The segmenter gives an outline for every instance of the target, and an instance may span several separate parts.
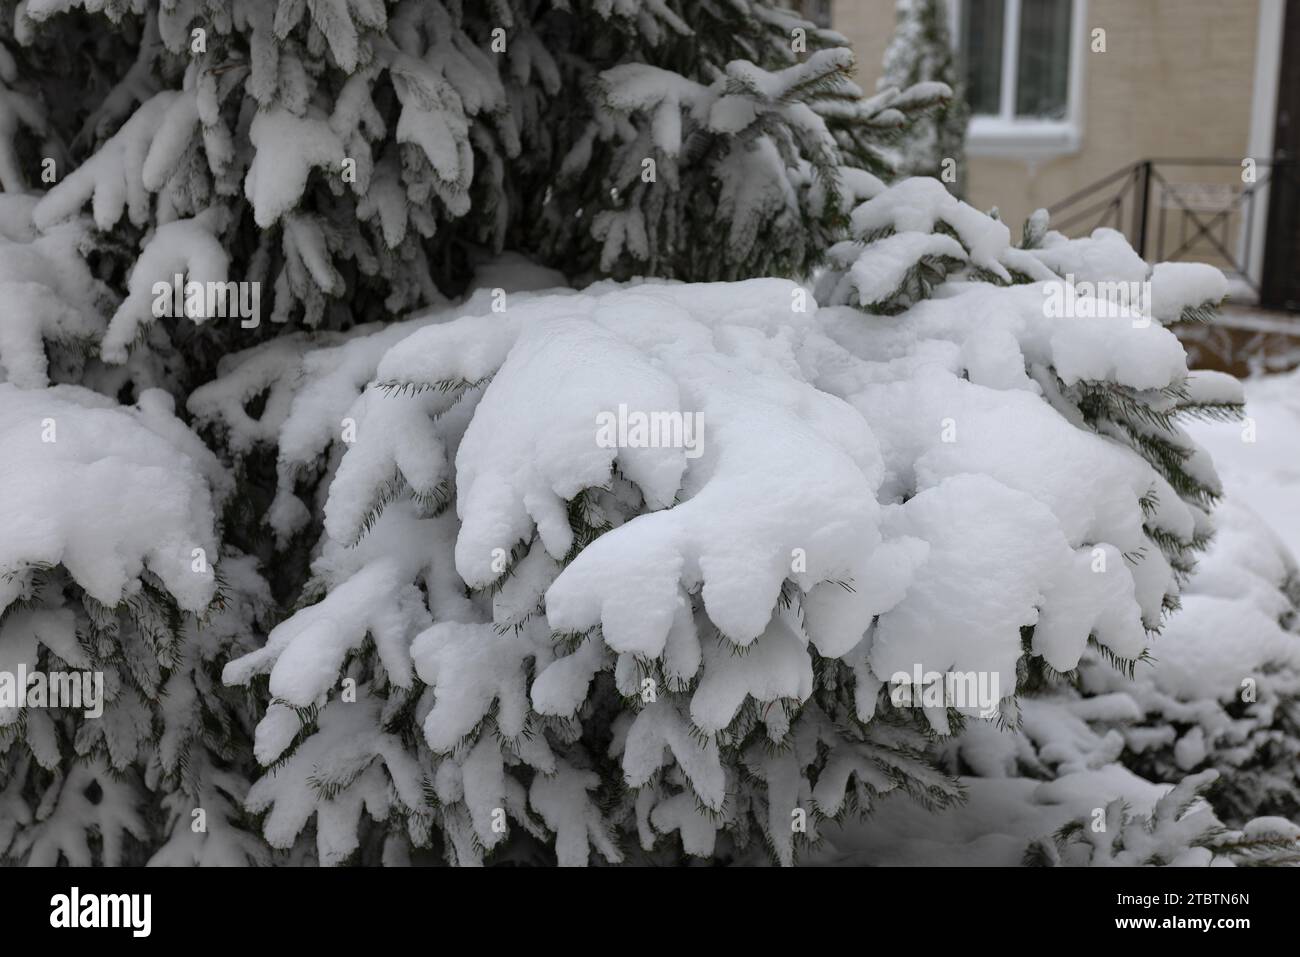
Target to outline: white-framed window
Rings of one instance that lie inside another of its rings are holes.
[[[972,155],[1017,156],[1029,159],[1077,152],[1082,139],[1082,64],[1088,48],[1085,14],[1086,0],[952,0],[952,33],[971,111],[967,150]]]

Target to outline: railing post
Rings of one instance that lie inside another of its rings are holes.
[[[1138,191],[1135,208],[1135,244],[1138,255],[1144,259],[1146,258],[1148,224],[1149,220],[1149,202],[1152,161],[1148,159],[1139,162],[1136,167],[1136,183],[1135,187]]]

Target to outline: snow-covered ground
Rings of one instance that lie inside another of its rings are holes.
[[[1300,662],[1300,636],[1277,628],[1273,620],[1282,597],[1275,585],[1294,569],[1284,553],[1300,553],[1300,369],[1289,373],[1255,378],[1246,382],[1247,418],[1244,422],[1193,422],[1187,428],[1210,453],[1223,482],[1225,499],[1217,514],[1220,533],[1189,586],[1183,609],[1171,620],[1153,649],[1155,664],[1140,665],[1136,683],[1114,675],[1103,689],[1120,693],[1082,699],[1068,694],[1029,701],[1022,716],[1023,735],[1007,734],[986,723],[968,730],[952,747],[980,776],[964,776],[965,804],[933,813],[900,795],[886,797],[865,823],[855,821],[822,829],[825,843],[810,859],[819,864],[906,866],[1016,865],[1022,863],[1031,841],[1049,837],[1063,825],[1088,816],[1118,797],[1135,813],[1146,816],[1171,785],[1150,783],[1115,761],[1126,743],[1129,749],[1148,728],[1125,728],[1156,700],[1173,709],[1183,705],[1174,689],[1180,676],[1197,678],[1198,686],[1224,678],[1228,684],[1217,703],[1228,702],[1236,692],[1237,672],[1260,671],[1262,661]],[[1205,757],[1198,727],[1173,752],[1188,773]],[[1025,760],[1053,767],[1054,780],[1021,775]],[[1193,851],[1173,863],[1207,864],[1205,852]],[[1200,689],[1209,699],[1208,711],[1222,716],[1212,691]]]
[[[1211,455],[1225,487],[1225,497],[1248,507],[1263,517],[1293,554],[1300,553],[1300,389],[1300,369],[1286,374],[1253,378],[1246,383],[1247,423],[1197,423],[1189,430]]]

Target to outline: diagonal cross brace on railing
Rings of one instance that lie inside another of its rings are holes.
[[[1204,240],[1257,294],[1260,288],[1250,274],[1251,246],[1258,197],[1265,192],[1286,164],[1282,159],[1254,160],[1261,173],[1257,181],[1247,183],[1227,205],[1217,210],[1198,210],[1186,201],[1167,174],[1169,168],[1221,167],[1242,168],[1242,160],[1211,158],[1179,158],[1175,159],[1145,159],[1123,166],[1048,207],[1054,227],[1067,234],[1082,222],[1094,222],[1092,229],[1109,225],[1125,233],[1134,249],[1145,258],[1151,243],[1152,226],[1156,227],[1156,259],[1178,260]],[[1176,248],[1166,255],[1165,249],[1166,214],[1163,205],[1158,224],[1153,224],[1150,209],[1151,195],[1156,184],[1193,229],[1191,237],[1182,236]],[[1245,216],[1245,240],[1240,254],[1234,253],[1227,242],[1214,234],[1215,227],[1226,226],[1236,212]],[[1125,203],[1131,204],[1131,218],[1125,215]]]

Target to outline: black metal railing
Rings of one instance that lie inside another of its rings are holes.
[[[1119,169],[1049,207],[1052,227],[1070,237],[1108,226],[1123,233],[1140,256],[1156,261],[1175,261],[1195,254],[1198,259],[1210,259],[1246,284],[1259,296],[1261,286],[1251,273],[1261,252],[1256,246],[1256,217],[1267,217],[1267,189],[1278,176],[1295,176],[1295,163],[1280,159],[1253,159],[1253,176],[1245,176],[1245,160],[1199,158],[1195,159],[1144,159]],[[1202,168],[1234,168],[1238,176],[1221,176],[1211,181],[1188,181],[1173,171]]]

